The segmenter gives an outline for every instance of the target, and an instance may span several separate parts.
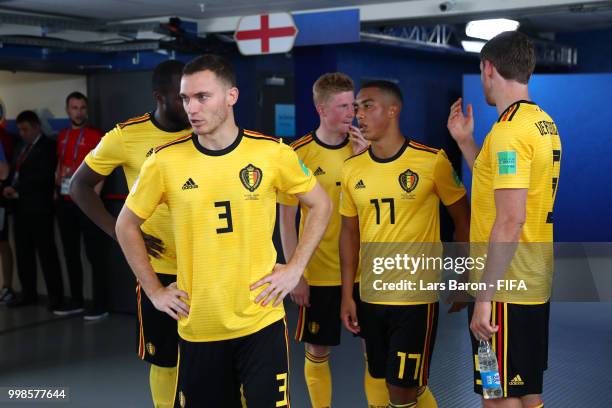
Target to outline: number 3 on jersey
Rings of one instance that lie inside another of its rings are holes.
[[[224,208],[224,212],[219,213],[218,216],[220,220],[226,220],[226,226],[222,228],[217,228],[216,231],[218,234],[225,233],[233,232],[233,227],[230,201],[220,201],[214,203],[215,207],[219,208],[220,207]]]

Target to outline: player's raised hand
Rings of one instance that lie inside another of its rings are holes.
[[[291,300],[299,306],[303,306],[310,307],[309,298],[309,286],[307,280],[302,276],[299,281],[296,287],[292,290],[290,294]]]
[[[154,236],[142,232],[142,234],[146,249],[148,254],[153,257],[159,259],[165,250],[164,244],[162,240]]]
[[[267,285],[255,299],[255,303],[260,303],[263,307],[274,301],[273,306],[277,306],[281,303],[285,296],[291,292],[298,284],[303,271],[293,266],[282,264],[276,264],[272,272],[260,280],[250,286],[250,290],[254,290],[262,286]]]
[[[462,106],[462,98],[459,98],[451,107],[447,123],[447,127],[451,135],[459,145],[461,145],[472,140],[474,128],[473,109],[471,104],[467,104],[465,115]]]
[[[356,310],[356,303],[352,297],[348,299],[343,296],[341,306],[340,317],[344,325],[347,330],[354,334],[358,334],[360,331],[360,327],[358,323],[357,315]]]
[[[177,288],[176,281],[166,287],[162,287],[157,290],[149,297],[156,309],[166,313],[176,320],[179,320],[179,316],[187,317],[189,313],[189,305],[184,302],[189,300],[187,293]]]
[[[352,150],[353,154],[357,154],[367,147],[369,143],[363,136],[359,128],[355,126],[351,125],[349,128],[349,137],[351,142]]]

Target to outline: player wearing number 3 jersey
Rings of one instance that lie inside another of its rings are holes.
[[[233,67],[224,58],[205,54],[185,66],[181,83],[181,99],[195,133],[158,148],[145,163],[118,219],[117,236],[128,261],[155,307],[179,319],[178,328],[180,337],[177,390],[174,407],[240,407],[240,387],[242,383],[247,406],[256,408],[289,407],[288,348],[282,300],[297,284],[309,259],[325,231],[331,212],[330,200],[309,169],[301,163],[293,150],[276,138],[237,128],[232,110],[239,97]],[[174,230],[177,259],[177,286],[162,287],[146,259],[146,251],[138,228],[161,202],[167,204]],[[309,212],[304,235],[288,265],[275,265],[276,254],[272,241],[275,220],[277,191],[296,195]]]

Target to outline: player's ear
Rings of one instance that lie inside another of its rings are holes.
[[[325,114],[325,110],[323,104],[317,103],[315,106],[317,112],[320,116],[324,116]]]
[[[239,94],[239,91],[237,87],[233,87],[229,88],[226,95],[227,103],[229,106],[233,106],[237,103]]]

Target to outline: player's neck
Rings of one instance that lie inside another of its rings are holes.
[[[528,90],[528,86],[514,82],[507,85],[497,96],[495,100],[496,108],[499,116],[508,108],[508,107],[516,102],[521,100],[525,100],[529,101],[530,98]]]
[[[378,140],[371,142],[372,153],[378,158],[382,159],[386,159],[394,156],[401,149],[404,144],[406,140],[399,130],[398,130]]]
[[[198,134],[198,141],[203,147],[209,150],[222,150],[230,146],[235,141],[238,136],[239,129],[233,120],[228,120],[214,131],[206,134]]]
[[[347,136],[345,133],[340,133],[332,131],[326,127],[322,122],[319,127],[315,130],[317,138],[327,145],[335,146],[340,144],[344,141]]]
[[[167,118],[163,111],[157,108],[153,114],[156,123],[164,130],[168,132],[177,132],[187,128],[188,126],[183,123],[179,123]]]
[[[82,129],[86,127],[86,123],[85,121],[79,125],[77,125],[73,123],[71,125],[71,129],[74,130],[78,129]]]

